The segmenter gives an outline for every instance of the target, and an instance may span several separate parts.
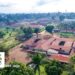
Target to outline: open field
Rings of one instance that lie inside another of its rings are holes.
[[[20,35],[21,31],[20,30],[12,28],[8,28],[4,27],[5,28],[0,28],[0,31],[4,33],[4,34],[3,38],[0,38],[0,44],[4,45],[6,48],[11,48],[15,46],[21,42],[17,40],[16,39],[16,35],[17,37],[19,33]]]
[[[61,37],[70,38],[74,39],[75,41],[75,34],[71,32],[60,32],[58,33],[54,33],[57,35]]]

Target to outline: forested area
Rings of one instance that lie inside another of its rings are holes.
[[[43,18],[45,18],[53,20],[56,18],[59,18],[60,21],[63,21],[65,18],[70,19],[75,19],[75,13],[63,13],[60,12],[56,13],[39,13],[35,14],[37,13],[25,14],[0,14],[0,23],[3,22],[7,25],[10,25],[16,23],[25,19],[26,20],[30,19],[29,20],[31,19],[32,21],[34,19],[35,20]]]

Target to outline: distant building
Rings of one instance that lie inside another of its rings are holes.
[[[60,29],[54,29],[53,32],[54,32],[57,33],[55,32],[60,32]]]
[[[75,22],[75,19],[64,19],[63,22]]]

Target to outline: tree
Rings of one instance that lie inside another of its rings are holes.
[[[70,63],[72,67],[71,69],[73,69],[71,71],[72,75],[75,75],[75,55],[71,57],[70,62],[72,63]]]
[[[39,28],[35,28],[34,30],[35,31],[33,32],[37,34],[37,38],[38,38],[38,34],[40,31],[40,29]]]
[[[72,56],[70,60],[74,65],[75,63],[75,56]]]
[[[73,22],[69,25],[72,31],[72,34],[74,32],[75,28],[75,22]]]
[[[3,38],[4,34],[5,36],[4,32],[0,31],[0,38]]]
[[[7,48],[2,44],[0,44],[0,52],[5,52],[5,55],[8,56],[8,54],[9,48]]]
[[[27,68],[24,64],[20,63],[13,61],[15,62],[13,62],[9,64],[10,66],[11,67],[6,67],[3,69],[2,69],[0,73],[2,74],[0,75],[34,75],[34,73],[32,69],[28,67]]]
[[[62,67],[60,62],[56,61],[52,60],[54,61],[52,61],[48,64],[45,66],[45,70],[47,74],[48,75],[61,75],[62,71]]]
[[[70,58],[70,62],[66,64],[64,64],[64,72],[65,70],[68,74],[69,75],[75,75],[75,56],[73,56]]]
[[[65,18],[65,16],[61,15],[59,17],[60,21],[63,21]]]
[[[52,33],[52,32],[54,28],[55,27],[51,25],[47,25],[49,26],[45,26],[47,27],[45,28],[47,32]]]
[[[42,65],[44,61],[43,60],[45,56],[46,55],[40,54],[36,53],[38,54],[32,55],[32,61],[26,65],[30,66],[28,65],[34,65],[32,66],[34,70],[34,71],[35,75],[37,70],[39,74],[40,75],[40,65]]]
[[[33,29],[29,27],[30,28],[23,28],[23,32],[25,33],[25,36],[27,39],[32,37]]]
[[[8,34],[10,28],[8,27],[6,27],[6,30]]]

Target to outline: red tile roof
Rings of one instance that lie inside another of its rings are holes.
[[[58,50],[60,50],[60,48],[66,52],[69,52],[71,49],[71,45],[72,47],[73,40],[64,38],[57,38],[52,44],[51,46],[50,44],[50,48]],[[58,44],[62,41],[65,41],[65,44],[62,46]]]
[[[75,47],[75,42],[72,39],[68,39],[68,38],[55,38],[55,37],[52,37],[53,38],[47,39],[45,40],[45,39],[41,39],[37,42],[36,43],[34,42],[35,41],[35,39],[31,39],[26,42],[25,42],[25,44],[23,44],[24,46],[26,44],[30,45],[31,47],[32,45],[36,45],[34,46],[35,49],[41,49],[46,51],[51,49],[56,50],[57,49],[59,52],[60,48],[66,52],[70,52],[71,51],[72,53],[69,54],[72,54],[73,52],[72,51],[74,50],[72,49],[72,44]],[[65,55],[65,54],[53,54],[49,57],[50,60],[51,58],[62,62],[69,62],[69,57],[70,57],[70,55]],[[63,46],[59,45],[60,42],[62,41],[65,41],[65,44]],[[71,50],[72,49],[72,51]],[[74,44],[73,44],[74,43]]]
[[[50,56],[49,59],[58,60],[59,61],[68,63],[69,61],[69,56],[60,54],[54,54]]]
[[[39,43],[37,43],[35,48],[39,49],[48,50],[50,48],[50,44],[55,40],[55,38],[51,38],[47,40],[41,40],[37,42]]]

